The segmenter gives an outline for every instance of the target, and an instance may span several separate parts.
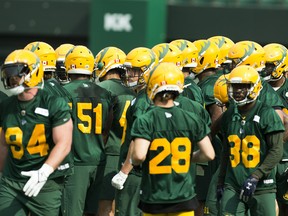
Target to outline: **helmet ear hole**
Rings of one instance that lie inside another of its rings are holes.
[[[204,57],[201,57],[200,61],[198,62],[202,65],[204,61]]]

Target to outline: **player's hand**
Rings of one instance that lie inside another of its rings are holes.
[[[221,199],[223,195],[224,191],[224,185],[222,184],[218,184],[217,186],[217,190],[216,195],[218,203]]]
[[[27,171],[23,171],[20,173],[24,176],[30,177],[30,178],[25,185],[23,189],[24,192],[26,196],[31,197],[33,196],[36,197],[46,182],[51,173],[53,173],[54,169],[51,166],[47,164],[43,164],[43,165],[39,170]]]
[[[111,182],[112,186],[119,190],[121,190],[125,187],[123,186],[128,176],[128,175],[120,171],[119,170],[119,174],[118,172],[112,179]]]
[[[244,183],[240,192],[240,197],[239,197],[242,201],[247,202],[253,195],[255,191],[259,180],[256,177],[250,176]]]

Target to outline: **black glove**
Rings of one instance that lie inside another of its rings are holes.
[[[239,199],[245,202],[247,202],[253,195],[256,189],[258,181],[259,181],[258,179],[252,176],[250,176],[244,183],[241,190]]]
[[[224,185],[220,184],[218,184],[217,187],[217,194],[216,195],[218,203],[221,199],[223,195],[224,191]]]

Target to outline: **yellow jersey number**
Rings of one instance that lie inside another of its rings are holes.
[[[27,148],[28,153],[32,155],[35,154],[40,154],[40,156],[44,156],[48,154],[49,146],[46,141],[45,131],[45,127],[44,124],[36,124],[34,128],[31,136],[28,143]],[[6,142],[10,147],[13,157],[17,159],[21,159],[23,157],[24,153],[24,147],[22,143],[23,139],[23,134],[22,130],[18,127],[11,127],[6,130],[5,134],[5,138]]]
[[[119,122],[120,126],[124,129],[123,130],[121,141],[121,146],[124,143],[126,134],[127,124],[126,113],[129,106],[131,102],[132,101],[128,101],[128,99],[125,103],[125,105],[121,116],[119,120]]]
[[[260,140],[254,135],[248,135],[242,140],[236,135],[231,135],[227,138],[230,143],[234,143],[233,147],[230,146],[230,151],[231,157],[230,155],[231,167],[236,167],[239,163],[242,158],[242,162],[246,168],[253,168],[257,166],[259,164],[260,160]]]
[[[191,154],[191,148],[192,150],[191,141],[186,137],[176,137],[171,143],[165,138],[160,138],[156,139],[151,143],[149,151],[155,151],[159,148],[163,149],[159,154],[149,161],[149,166],[150,174],[169,174],[172,172],[172,168],[176,173],[186,173],[189,171]],[[168,165],[160,165],[160,163],[166,159],[170,154],[171,156],[171,163]],[[185,147],[180,149],[179,147]],[[179,162],[181,161],[182,163]]]
[[[95,108],[92,107],[92,103],[77,103],[77,116],[82,122],[82,123],[78,123],[78,129],[83,133],[87,134],[91,133],[92,129],[92,117],[86,114],[84,114],[84,110],[92,110],[96,117],[95,118],[95,128],[94,133],[97,134],[101,134],[102,132],[102,104],[100,103],[99,102]],[[86,123],[85,125],[84,123],[85,121]]]

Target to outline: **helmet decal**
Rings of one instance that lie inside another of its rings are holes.
[[[39,49],[39,42],[35,43],[37,44],[32,44],[31,51],[34,52],[38,49]]]
[[[218,39],[218,47],[221,48],[225,43],[225,38],[223,37],[219,38]]]
[[[162,61],[164,56],[168,53],[169,49],[169,45],[167,44],[165,44],[161,46],[162,50],[162,53],[160,50],[159,55],[159,60]]]
[[[206,51],[209,47],[210,45],[210,40],[209,42],[208,40],[204,42],[204,46],[201,46],[201,50],[199,52],[199,56],[202,56]]]
[[[182,52],[187,46],[187,41],[186,40],[182,40],[181,42],[180,40],[180,45],[178,47]]]
[[[242,61],[243,61],[253,53],[255,49],[255,47],[254,43],[251,43],[251,47],[250,45],[248,45],[248,49],[245,49],[245,51],[244,55],[241,60]]]

